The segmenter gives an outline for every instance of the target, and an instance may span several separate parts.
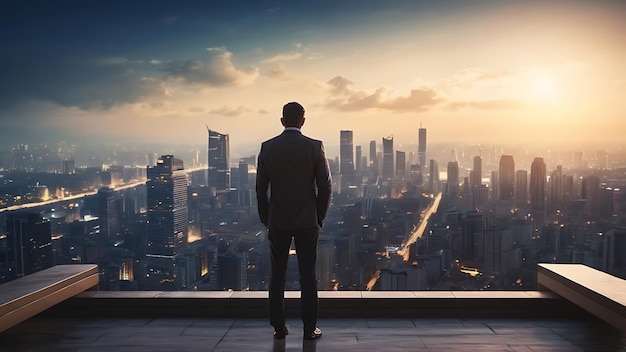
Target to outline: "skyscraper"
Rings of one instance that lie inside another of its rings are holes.
[[[534,210],[545,210],[545,205],[546,173],[546,166],[543,158],[539,157],[535,157],[531,165],[530,182],[529,186],[530,202],[531,208]]]
[[[355,172],[354,163],[353,132],[354,131],[349,130],[340,130],[340,172],[342,176],[341,189],[347,189],[349,186],[354,184],[354,176]]]
[[[447,163],[447,193],[450,198],[454,199],[458,196],[459,192],[459,167],[457,161],[452,161]]]
[[[362,147],[360,146],[356,146],[355,149],[355,172],[358,176],[362,174],[363,165],[362,161]],[[356,182],[359,183],[361,182]]]
[[[53,264],[53,257],[51,233],[51,223],[36,213],[18,213],[16,214],[10,214],[7,219],[7,265],[9,273],[13,274],[15,278],[25,276],[52,266]]]
[[[429,187],[430,191],[434,194],[437,194],[439,191],[439,173],[438,164],[436,160],[432,159],[430,159],[429,174]]]
[[[396,151],[396,179],[399,180],[404,180],[406,176],[406,153],[402,151]]]
[[[98,215],[100,224],[100,232],[105,238],[112,239],[120,233],[121,202],[119,194],[111,188],[107,187],[103,187],[98,190],[98,199],[99,211]]]
[[[376,144],[375,140],[371,140],[369,146],[369,159],[370,175],[369,173],[370,178],[370,182],[375,182],[379,174],[379,169],[380,167],[377,156],[377,151]]]
[[[515,173],[515,166],[513,156],[509,155],[502,155],[500,159],[499,168],[499,200],[513,200],[514,191]]]
[[[548,185],[548,197],[547,201],[548,205],[548,209],[555,209],[559,207],[562,203],[563,199],[563,175],[562,166],[558,165],[556,169],[551,174]]]
[[[187,246],[188,224],[187,189],[187,176],[184,170],[182,159],[175,159],[173,155],[163,155],[157,162],[156,166],[147,168],[147,218],[146,271],[146,278],[149,289],[181,289],[180,282],[176,281],[176,258]],[[162,283],[168,283],[172,286],[161,287]]]
[[[392,179],[394,176],[394,165],[393,144],[393,136],[388,137],[382,137],[383,147],[383,161],[382,176],[385,178]]]
[[[526,170],[517,170],[515,174],[515,196],[514,198],[516,207],[524,207],[528,205],[528,176]]]
[[[420,168],[422,172],[425,168],[426,160],[426,147],[427,143],[426,138],[426,132],[427,132],[425,128],[420,127],[418,131],[418,156]]]
[[[208,132],[208,186],[216,191],[221,191],[230,189],[229,149],[229,135],[220,133],[207,128]]]
[[[476,187],[481,185],[482,183],[482,157],[480,156],[474,156],[473,161],[473,171],[471,175],[470,184],[472,187],[476,186]]]

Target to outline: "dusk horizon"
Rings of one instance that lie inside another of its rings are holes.
[[[206,127],[229,134],[234,150],[249,150],[282,131],[279,121],[282,104],[298,100],[306,109],[305,134],[322,140],[331,148],[339,142],[338,130],[354,130],[355,146],[392,135],[402,145],[416,144],[419,126],[429,129],[429,144],[559,146],[565,148],[620,148],[626,124],[624,99],[626,50],[624,43],[626,4],[615,1],[496,2],[492,1],[431,3],[426,1],[399,1],[390,6],[375,1],[303,4],[278,1],[268,5],[251,2],[210,6],[189,1],[175,5],[162,1],[150,2],[91,4],[76,2],[53,3],[28,1],[8,5],[0,27],[7,54],[0,59],[0,73],[5,79],[0,99],[0,122],[4,145],[68,142],[135,143],[139,145],[153,143],[201,145],[206,142]]]

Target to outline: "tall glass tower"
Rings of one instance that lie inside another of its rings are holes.
[[[355,168],[354,161],[353,135],[353,131],[349,130],[340,130],[340,172],[342,176],[342,182],[341,188],[345,189],[354,183]]]
[[[499,200],[513,200],[514,193],[515,173],[515,166],[513,156],[509,155],[502,155],[500,159],[499,168]]]
[[[420,127],[418,131],[418,154],[420,172],[424,170],[426,165],[426,129]]]
[[[546,165],[542,157],[535,157],[531,165],[530,180],[529,185],[530,203],[532,210],[545,210],[546,194],[546,180],[547,174],[546,169]]]
[[[187,246],[188,226],[187,189],[187,176],[181,159],[175,159],[173,155],[163,155],[157,162],[156,166],[147,168],[147,216],[146,271],[147,289],[182,289],[181,280],[176,281],[176,259]]]
[[[208,186],[216,191],[230,190],[229,147],[229,135],[220,133],[207,128],[208,132]]]
[[[384,178],[393,179],[394,175],[394,166],[393,143],[393,136],[388,137],[383,137],[382,141],[383,143],[383,162],[382,175]]]

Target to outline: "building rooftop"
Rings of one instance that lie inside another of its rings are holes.
[[[626,329],[619,323],[611,325],[569,300],[549,291],[320,291],[320,327],[325,335],[318,341],[302,340],[302,325],[299,318],[300,302],[298,291],[287,291],[285,304],[290,334],[283,340],[274,340],[267,318],[267,291],[230,292],[226,291],[129,291],[113,292],[84,291],[54,306],[0,333],[0,352],[17,351],[286,351],[524,351],[626,351]],[[579,289],[563,286],[564,292]],[[586,284],[598,288],[598,281]],[[589,297],[600,303],[595,294]]]
[[[392,352],[397,351],[553,351],[596,351],[601,352],[626,350],[626,336],[600,320],[594,319],[530,318],[322,318],[318,323],[324,334],[318,341],[306,341],[302,339],[301,322],[293,317],[287,323],[291,333],[283,340],[273,340],[272,329],[265,318],[195,318],[191,317],[171,318],[105,318],[101,317],[71,318],[36,316],[0,334],[0,351],[151,351],[363,351],[367,350]]]

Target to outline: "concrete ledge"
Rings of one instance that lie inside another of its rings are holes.
[[[626,331],[626,281],[603,272],[580,264],[538,264],[538,289],[549,290],[563,297],[622,331]]]
[[[0,332],[5,330],[55,305],[81,292],[97,287],[99,279],[97,265],[87,264],[77,265],[58,265],[0,285]]]
[[[549,292],[527,291],[333,291],[320,291],[320,317],[326,318],[433,317],[591,317],[588,313],[555,294]],[[108,316],[181,317],[185,316],[208,317],[263,318],[267,317],[267,291],[230,292],[220,291],[197,291],[161,292],[132,291],[128,292],[84,292],[45,312],[59,316]],[[300,291],[286,291],[285,296],[285,308],[287,317],[300,317]]]

